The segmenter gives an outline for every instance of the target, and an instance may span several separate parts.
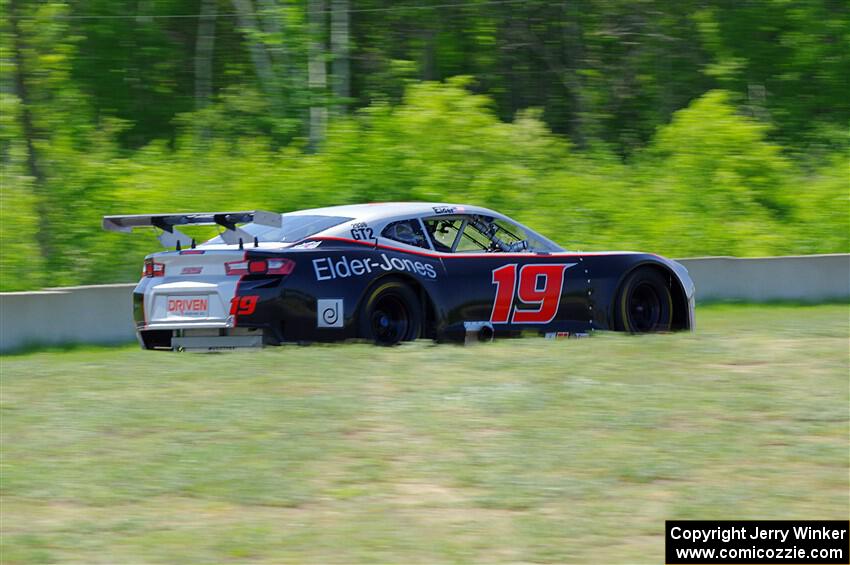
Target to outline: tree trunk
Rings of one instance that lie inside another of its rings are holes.
[[[574,109],[569,129],[572,138],[579,148],[585,148],[588,134],[592,134],[588,109],[588,102],[586,98],[585,85],[579,71],[583,66],[585,57],[583,35],[578,7],[576,2],[570,2],[564,19],[570,23],[564,27],[564,52],[567,64],[560,74],[562,81],[572,97]]]
[[[264,45],[259,42],[255,36],[261,32],[255,16],[254,7],[251,0],[231,0],[237,15],[239,25],[247,36],[252,62],[264,93],[271,98],[271,107],[279,108],[274,70],[268,53]]]
[[[311,98],[309,116],[309,141],[311,150],[317,150],[324,138],[327,119],[327,109],[324,104],[324,99],[327,87],[327,77],[324,44],[324,26],[326,14],[326,5],[324,0],[308,0],[308,24],[310,35],[308,70],[308,86],[310,90]]]
[[[347,106],[346,99],[350,98],[350,73],[349,10],[350,4],[349,0],[331,0],[331,39],[333,92],[337,102],[334,108],[334,113],[340,115],[345,113]]]
[[[46,183],[46,174],[42,168],[37,146],[37,138],[39,134],[35,126],[32,111],[32,101],[28,88],[26,73],[26,64],[24,54],[26,46],[19,24],[19,9],[16,2],[12,0],[7,4],[12,42],[14,73],[14,88],[20,104],[20,113],[21,127],[24,138],[26,150],[26,166],[28,175],[33,178],[33,188],[38,225],[36,237],[40,253],[46,264],[52,256],[52,248],[47,188]]]
[[[215,36],[216,0],[201,0],[201,13],[198,23],[195,56],[195,109],[200,110],[209,104],[212,94],[213,59]]]
[[[424,44],[422,55],[422,63],[421,76],[424,81],[436,80],[436,31],[429,27],[423,31]]]
[[[286,75],[290,70],[288,67],[288,59],[285,46],[283,44],[284,37],[283,32],[283,16],[277,3],[276,0],[258,0],[258,6],[266,14],[260,17],[262,27],[265,33],[278,39],[279,43],[274,47],[268,49],[272,63],[278,74]]]

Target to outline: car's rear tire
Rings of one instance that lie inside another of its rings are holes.
[[[379,283],[371,290],[361,308],[359,315],[359,323],[360,335],[372,341],[376,344],[388,346],[395,345],[403,341],[410,341],[416,339],[420,336],[423,320],[422,309],[419,300],[414,292],[409,286],[398,280],[387,280]]]
[[[671,330],[673,315],[673,304],[671,292],[666,279],[657,269],[643,267],[636,270],[627,277],[621,286],[615,306],[615,317],[617,329],[634,333],[666,332]]]

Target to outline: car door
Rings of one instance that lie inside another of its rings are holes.
[[[443,288],[443,301],[446,306],[445,330],[452,333],[459,331],[465,322],[489,322],[497,333],[510,333],[528,330],[546,332],[570,332],[587,331],[591,326],[590,282],[580,254],[541,252],[532,247],[523,250],[524,234],[519,226],[511,224],[508,230],[497,229],[495,238],[493,231],[497,221],[472,215],[424,217],[424,225],[435,249],[442,254],[447,283]]]

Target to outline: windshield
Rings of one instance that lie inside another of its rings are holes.
[[[296,242],[353,219],[349,217],[314,215],[293,215],[283,214],[282,219],[282,224],[281,228],[252,223],[245,224],[239,228],[255,238],[260,242]],[[210,244],[219,244],[226,243],[219,235],[205,243]]]

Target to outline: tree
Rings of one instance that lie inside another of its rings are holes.
[[[309,55],[308,66],[308,84],[310,91],[309,130],[309,138],[310,146],[315,152],[324,138],[327,119],[327,109],[324,103],[325,91],[327,87],[327,75],[324,42],[324,36],[326,13],[326,4],[324,0],[308,0]]]
[[[32,194],[37,222],[36,240],[38,249],[44,261],[48,261],[53,254],[50,215],[48,211],[50,195],[47,190],[47,180],[41,150],[49,134],[37,125],[34,113],[37,111],[35,97],[39,95],[31,88],[31,70],[34,65],[33,59],[37,57],[38,45],[30,45],[25,34],[25,24],[33,24],[32,20],[22,24],[22,20],[25,16],[24,10],[17,0],[8,0],[10,48],[12,53],[13,85],[14,101],[18,109],[19,131],[23,139],[25,150],[26,172],[31,180]]]
[[[238,16],[239,24],[249,46],[249,50],[256,74],[260,82],[261,88],[270,101],[272,107],[278,107],[279,94],[276,88],[277,82],[271,58],[260,38],[262,33],[255,15],[255,7],[250,0],[231,0]]]
[[[212,95],[213,67],[213,60],[215,37],[216,13],[216,0],[201,0],[201,10],[198,20],[195,54],[195,109],[199,110],[204,108],[210,103]]]
[[[331,0],[331,39],[332,73],[333,93],[336,100],[334,110],[336,114],[344,114],[350,95],[350,46],[349,13],[350,5],[349,0]]]

